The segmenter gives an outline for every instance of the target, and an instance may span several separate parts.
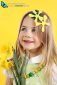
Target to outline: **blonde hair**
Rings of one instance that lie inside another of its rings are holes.
[[[41,46],[42,51],[41,54],[43,54],[45,56],[45,59],[46,59],[46,76],[49,76],[50,77],[51,74],[50,68],[52,66],[53,63],[57,64],[57,52],[56,52],[56,47],[55,46],[54,38],[53,38],[53,31],[52,32],[53,28],[52,28],[52,23],[51,23],[50,17],[46,13],[42,11],[41,16],[44,16],[45,15],[47,16],[47,22],[49,22],[50,24],[49,26],[45,26],[45,31],[43,32],[41,31],[41,27],[39,26],[39,28],[40,30],[39,30],[39,34],[41,35],[39,37],[41,41],[41,44],[42,46]],[[20,25],[20,28],[19,28],[18,38],[17,38],[16,47],[17,47],[17,53],[19,57],[20,55],[22,55],[23,52],[25,52],[24,48],[21,46],[21,44],[19,43],[19,33],[20,33],[20,30],[24,19],[30,14],[33,14],[33,11],[31,11],[27,13],[23,17]],[[39,12],[39,10],[36,10],[36,12]],[[48,78],[48,81],[50,81],[50,79]],[[51,83],[49,82],[49,83]],[[51,84],[50,85],[51,85]]]

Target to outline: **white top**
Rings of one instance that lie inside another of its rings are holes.
[[[28,63],[40,63],[43,59],[43,55],[40,55],[30,58]]]

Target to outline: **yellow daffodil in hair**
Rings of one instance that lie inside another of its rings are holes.
[[[45,15],[41,16],[42,12],[42,11],[37,12],[35,9],[33,12],[33,14],[29,14],[29,15],[31,18],[35,18],[36,27],[37,26],[42,25],[42,32],[44,32],[44,28],[46,24],[48,27],[49,23],[47,21],[47,16]],[[38,21],[39,19],[40,21],[41,22]]]
[[[34,16],[36,25],[37,27],[39,24],[38,19],[42,19],[42,16],[41,18],[40,13],[42,13],[42,11],[40,11],[37,13],[35,9],[33,12],[33,14],[29,14],[29,15],[32,19]]]
[[[45,25],[49,25],[49,23],[45,20],[47,20],[47,16],[45,15],[44,14],[42,21],[41,20],[42,26],[42,32],[44,32],[44,29]]]

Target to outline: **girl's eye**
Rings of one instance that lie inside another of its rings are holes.
[[[35,27],[33,30],[32,28],[32,32],[35,32],[36,31]]]
[[[26,28],[21,28],[21,32],[22,31],[26,30]]]

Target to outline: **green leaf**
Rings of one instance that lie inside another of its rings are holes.
[[[25,54],[21,57],[24,57],[22,66],[21,69],[21,73],[20,71],[21,75],[20,80],[21,81],[21,85],[25,85],[25,80],[24,75],[25,69],[26,59],[26,55]]]
[[[18,83],[15,75],[13,69],[12,71],[15,81],[16,85],[18,85]]]
[[[20,69],[18,68],[20,68],[18,58],[15,48],[13,51],[14,56],[13,54],[13,56],[14,62],[16,66],[18,72],[20,73]]]
[[[20,85],[20,77],[15,64],[14,65],[14,69],[16,77],[18,81],[18,85]]]
[[[16,77],[17,77],[18,85],[20,85],[20,78],[19,73],[20,75],[20,71],[19,67],[20,69],[19,64],[18,57],[15,49],[13,49],[13,55],[14,65],[14,69]]]

